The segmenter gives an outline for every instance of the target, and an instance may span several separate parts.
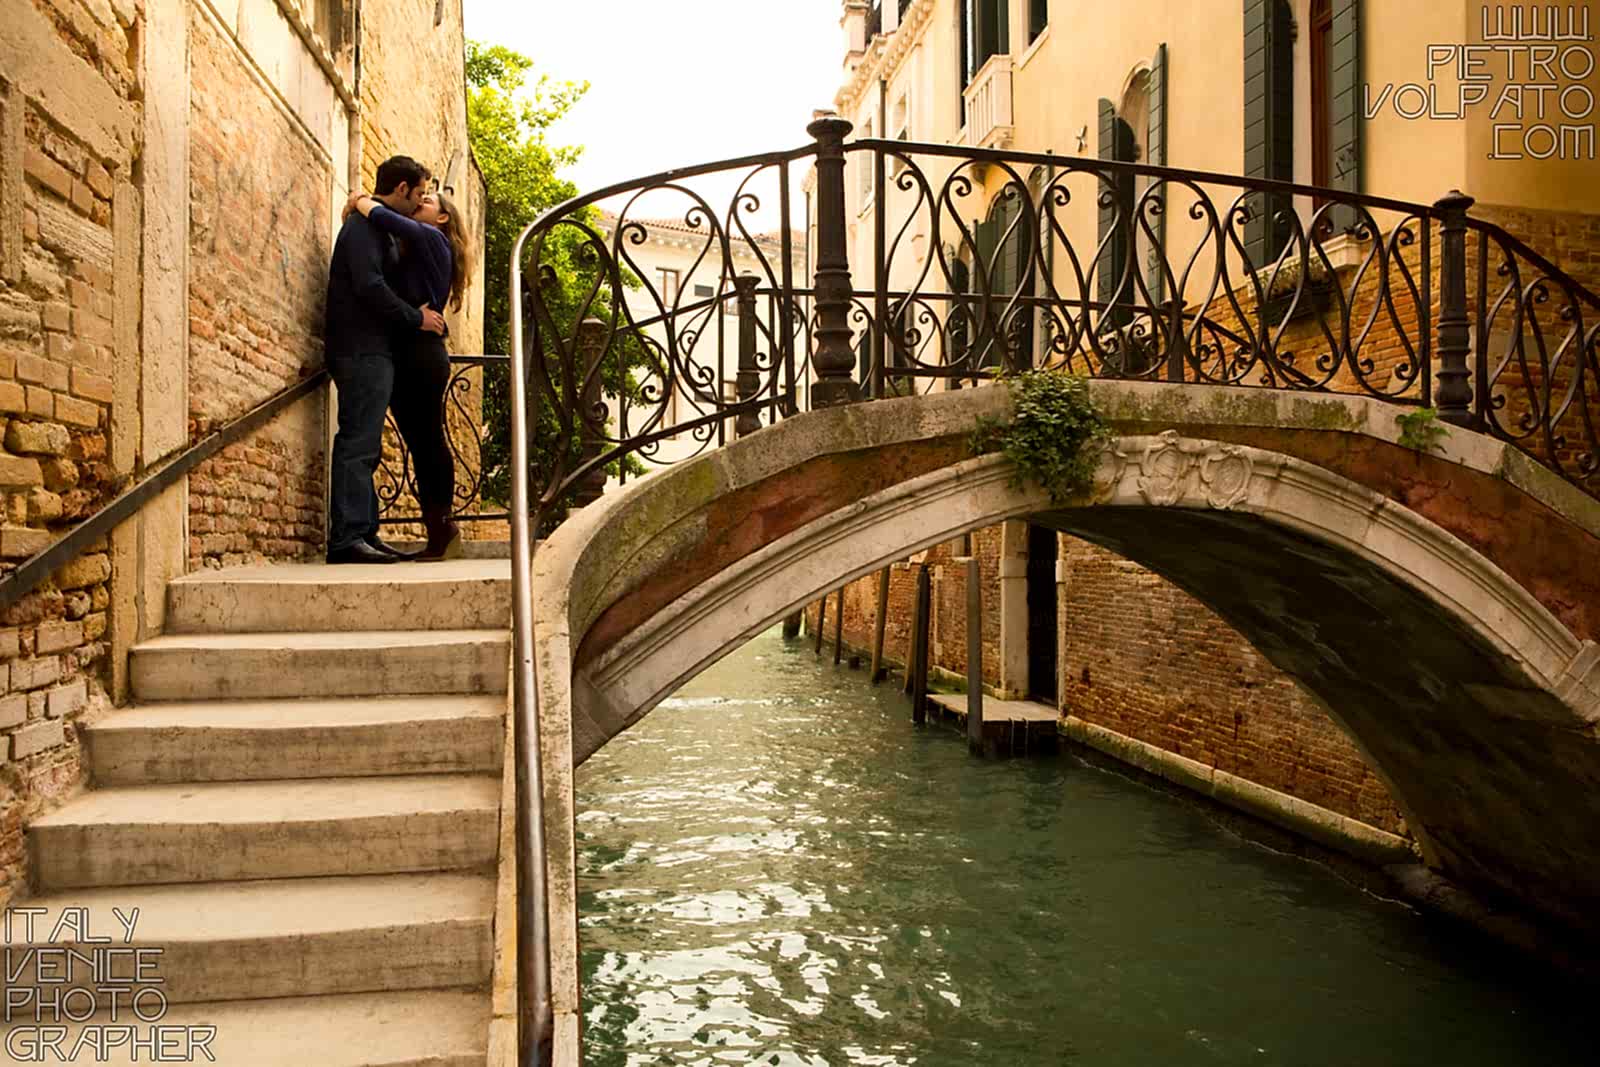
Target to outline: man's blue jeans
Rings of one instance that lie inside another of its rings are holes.
[[[338,424],[332,448],[329,492],[328,553],[338,552],[375,535],[378,529],[379,500],[372,480],[381,456],[383,431],[394,382],[394,362],[389,354],[362,354],[354,355],[329,355],[328,367],[337,389]]]

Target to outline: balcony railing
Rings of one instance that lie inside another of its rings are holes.
[[[1015,132],[1012,84],[1013,64],[1010,54],[1003,53],[990,56],[963,93],[966,104],[966,145],[986,149],[1004,149],[1010,147]]]

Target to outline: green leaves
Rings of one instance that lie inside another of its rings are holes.
[[[579,195],[579,189],[559,173],[581,157],[582,146],[553,146],[546,137],[550,127],[569,112],[589,89],[589,83],[555,82],[543,74],[529,85],[534,60],[507,47],[468,41],[466,60],[468,139],[486,184],[484,266],[485,270],[484,349],[488,352],[510,352],[509,268],[512,248],[523,230],[545,212]],[[593,285],[597,257],[579,252],[587,236],[574,226],[558,226],[546,238],[540,250],[540,264],[551,269],[555,278],[540,291],[563,337],[573,337],[583,297]],[[510,435],[509,380],[504,372],[485,373],[483,403],[485,434],[481,452],[483,500],[504,503],[509,495]],[[530,448],[535,492],[541,491],[548,473],[560,467],[569,471],[578,461],[582,447],[576,432],[564,432],[547,397],[539,406]],[[607,352],[601,376],[601,392],[614,397],[621,391],[638,392],[632,371],[646,358],[635,341],[619,337]],[[609,321],[615,295],[603,284],[596,299],[581,311],[587,315]],[[568,217],[593,228],[598,212],[586,208]],[[529,283],[541,277],[534,264],[524,262],[524,277]],[[576,384],[560,381],[558,372],[553,383],[558,391]],[[638,284],[631,276],[621,276],[622,285]]]
[[[557,176],[560,169],[574,163],[583,152],[580,146],[551,147],[546,138],[547,128],[566,114],[588,89],[588,83],[552,85],[547,75],[539,78],[531,92],[525,90],[533,60],[504,46],[468,42],[466,64],[468,91],[468,131],[473,155],[484,175],[487,188],[485,240],[485,350],[493,352],[509,352],[508,274],[511,248],[520,232],[543,212],[579,194],[576,185]],[[577,279],[569,267],[568,276],[560,279],[566,289]]]
[[[1003,378],[1010,388],[1014,414],[1009,423],[992,417],[981,417],[968,443],[973,455],[1001,452],[1014,463],[1013,486],[1020,489],[1030,481],[1048,490],[1052,503],[1062,503],[1091,492],[1102,445],[1112,436],[1090,395],[1088,378],[1054,370],[1032,370]]]
[[[1424,407],[1404,415],[1397,416],[1396,420],[1401,429],[1399,445],[1423,453],[1444,450],[1439,442],[1448,436],[1448,430],[1437,422],[1438,414],[1436,408]]]

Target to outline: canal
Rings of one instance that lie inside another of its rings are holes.
[[[1011,762],[975,760],[952,729],[912,727],[905,698],[770,631],[713,667],[594,757],[577,776],[587,1064],[598,1066],[693,1065],[1028,1067],[1032,1065],[1260,1065],[1348,1067],[1594,1064],[1586,1008],[1556,980],[1339,880],[1325,868],[1267,850],[1224,830],[1195,805],[1070,757]]]

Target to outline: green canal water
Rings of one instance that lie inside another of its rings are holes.
[[[912,727],[904,698],[772,631],[714,666],[592,759],[578,775],[586,1062],[601,1067],[740,1064],[1025,1067],[1032,1065],[1282,1065],[1286,1067],[1571,1065],[1599,1063],[1585,1004],[1558,982],[1339,880],[1325,869],[1238,839],[1189,803],[1071,758],[1004,762],[973,759],[954,730]]]

